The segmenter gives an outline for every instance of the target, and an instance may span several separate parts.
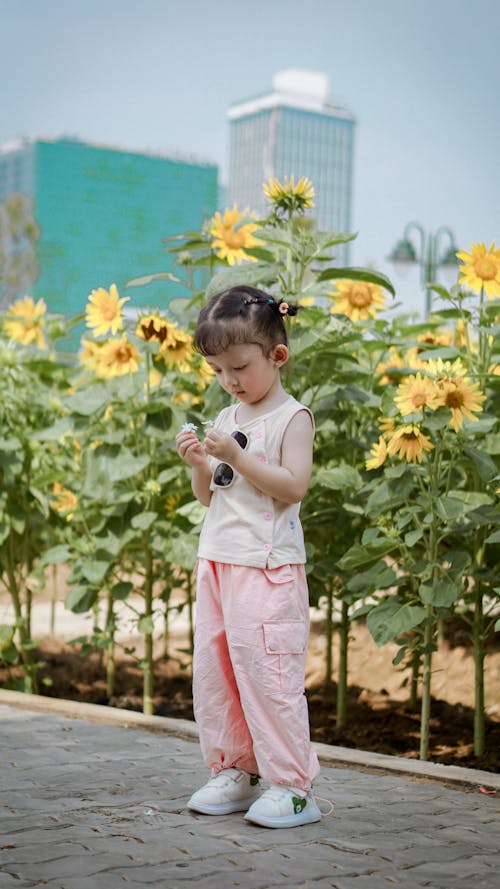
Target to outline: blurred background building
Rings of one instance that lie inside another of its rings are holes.
[[[189,230],[196,230],[218,207],[218,168],[211,164],[95,146],[81,141],[62,138],[55,140],[35,139],[10,143],[0,148],[0,202],[16,193],[32,198],[35,218],[41,232],[36,247],[38,274],[28,293],[36,299],[43,297],[50,311],[70,315],[82,312],[91,289],[116,283],[119,289],[130,279],[150,273],[171,270],[172,260],[163,247],[162,238]],[[134,304],[165,307],[171,298],[181,295],[173,282],[163,281],[157,286],[141,287],[134,291]]]
[[[280,179],[294,175],[296,183],[302,175],[311,179],[315,189],[314,209],[311,214],[317,230],[351,231],[355,119],[347,108],[333,103],[328,99],[329,83],[327,75],[316,72],[288,69],[273,76],[273,91],[232,105],[228,112],[230,131],[228,205],[238,204],[239,209],[248,208],[262,214],[267,210],[262,183],[272,177]],[[343,263],[349,260],[349,244],[336,249],[337,258]]]

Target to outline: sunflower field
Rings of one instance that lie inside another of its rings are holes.
[[[16,299],[0,317],[0,596],[9,601],[15,619],[0,626],[0,660],[12,675],[12,685],[30,692],[40,690],[31,609],[58,565],[68,570],[66,608],[79,613],[94,612],[93,632],[78,643],[103,651],[111,697],[117,653],[117,605],[128,607],[142,638],[143,712],[153,712],[154,636],[160,626],[167,655],[170,615],[181,608],[189,615],[191,648],[194,606],[193,569],[204,508],[193,500],[188,469],[176,456],[174,437],[184,423],[202,424],[215,416],[228,398],[213,381],[209,366],[192,349],[191,329],[204,299],[226,287],[244,283],[262,287],[302,307],[288,322],[292,359],[283,371],[285,388],[311,408],[316,418],[315,469],[301,513],[307,544],[311,607],[323,609],[327,630],[325,683],[332,682],[332,643],[334,631],[340,638],[337,725],[348,721],[349,627],[353,621],[365,621],[377,645],[398,642],[395,669],[410,669],[409,702],[421,710],[420,757],[428,759],[432,661],[441,627],[457,615],[470,626],[475,664],[474,754],[484,753],[484,661],[486,640],[500,629],[500,345],[500,249],[480,243],[459,252],[459,282],[449,290],[431,282],[436,308],[430,319],[417,323],[393,310],[394,287],[385,276],[369,269],[336,266],[335,248],[355,238],[352,234],[315,231],[307,216],[315,195],[309,179],[265,182],[269,211],[264,220],[233,207],[217,214],[198,231],[180,234],[166,242],[176,272],[149,272],[128,284],[123,297],[113,283],[98,281],[77,319],[50,315],[43,300]],[[179,286],[179,298],[162,308],[135,309],[130,293],[168,278]],[[64,336],[85,323],[78,355],[63,351]]]

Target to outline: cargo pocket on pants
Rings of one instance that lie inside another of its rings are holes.
[[[267,693],[286,692],[295,693],[304,691],[304,677],[307,642],[307,628],[301,620],[277,620],[263,622],[264,649],[265,649],[263,668],[263,685]]]

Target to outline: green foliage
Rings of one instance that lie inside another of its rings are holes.
[[[440,310],[425,323],[379,313],[380,300],[395,291],[388,278],[370,269],[341,268],[335,263],[334,248],[356,237],[348,233],[316,232],[302,215],[306,199],[299,214],[293,213],[293,200],[270,212],[254,233],[260,244],[247,247],[247,263],[230,265],[217,254],[210,225],[166,240],[166,248],[176,259],[176,273],[148,273],[128,285],[145,287],[164,278],[179,285],[179,299],[169,303],[169,317],[153,312],[167,328],[176,321],[189,331],[206,296],[238,283],[260,285],[302,307],[299,316],[288,321],[292,360],[284,370],[284,387],[312,409],[316,423],[314,471],[301,513],[307,544],[311,604],[326,610],[328,627],[326,681],[331,681],[331,645],[336,613],[341,612],[341,635],[347,647],[347,620],[365,620],[378,646],[395,639],[401,648],[394,662],[422,677],[424,758],[432,655],[438,623],[458,613],[471,623],[480,675],[486,635],[498,627],[500,539],[498,493],[500,481],[500,399],[498,302],[435,285]],[[150,324],[146,338],[133,321],[125,322],[124,336],[138,360],[118,376],[103,374],[91,351],[87,369],[52,348],[75,319],[47,318],[44,323],[50,346],[40,349],[41,340],[0,340],[0,536],[1,580],[12,601],[14,619],[0,628],[0,660],[10,668],[23,664],[26,690],[36,690],[37,665],[33,663],[30,610],[51,565],[70,566],[66,607],[80,614],[105,606],[104,626],[95,625],[86,643],[106,651],[109,690],[112,686],[118,603],[126,609],[144,641],[144,707],[152,708],[152,643],[161,622],[167,640],[169,615],[180,608],[189,610],[192,652],[193,578],[198,535],[205,509],[193,500],[188,469],[178,461],[173,440],[182,423],[213,418],[225,403],[225,394],[205,377],[199,356],[162,362],[163,341]],[[404,382],[419,373],[439,385],[439,375],[428,359],[452,362],[460,357],[468,387],[476,383],[484,400],[455,427],[448,404],[414,406],[412,414],[402,415],[395,398]],[[431,445],[416,457],[392,450],[394,431],[405,425],[418,429]],[[340,304],[339,286],[365,287]],[[200,274],[210,278],[205,292],[199,289]],[[107,341],[95,336],[92,347],[98,351]],[[381,450],[366,468],[379,441]]]

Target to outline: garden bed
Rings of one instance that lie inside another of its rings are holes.
[[[407,710],[405,690],[401,688],[401,678],[390,665],[391,650],[387,646],[382,649],[372,648],[365,627],[358,627],[351,642],[350,659],[350,680],[361,684],[350,684],[348,691],[348,724],[340,730],[336,725],[336,685],[326,689],[320,678],[321,625],[313,625],[307,676],[307,687],[312,737],[315,741],[410,758],[418,758],[420,713]],[[500,773],[500,723],[494,706],[489,708],[491,715],[486,721],[486,754],[479,759],[474,756],[472,739],[473,713],[471,706],[465,703],[470,692],[464,686],[465,678],[470,676],[472,668],[470,654],[466,647],[456,643],[462,640],[450,639],[435,656],[446,663],[453,659],[463,664],[463,673],[457,677],[456,671],[441,670],[440,691],[448,700],[433,698],[430,725],[430,760]],[[39,677],[49,677],[53,684],[40,687],[43,695],[136,710],[142,710],[142,673],[131,658],[123,657],[116,662],[115,695],[107,700],[105,669],[100,654],[94,651],[82,656],[77,646],[70,646],[55,638],[43,640],[36,652],[37,658],[46,662]],[[155,664],[154,711],[156,715],[192,719],[191,676],[172,660],[158,657]],[[500,667],[500,651],[491,651],[488,668],[493,679]],[[384,674],[387,680],[384,688],[379,680]],[[6,679],[0,670],[0,684]]]

